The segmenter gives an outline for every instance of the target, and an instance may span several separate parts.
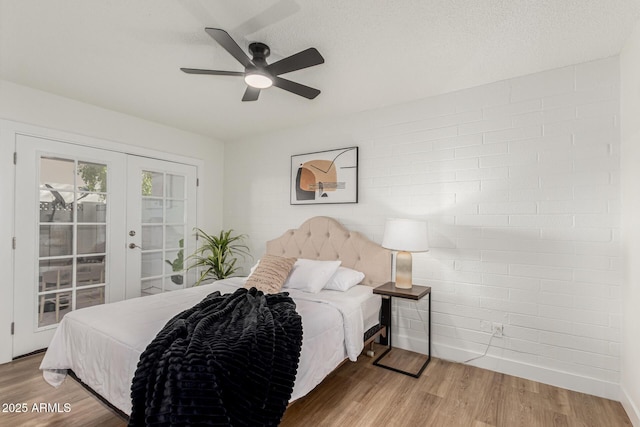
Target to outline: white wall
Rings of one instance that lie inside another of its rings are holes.
[[[120,147],[124,147],[137,154],[144,148],[157,153],[171,153],[196,159],[207,166],[199,170],[202,197],[204,206],[199,207],[199,211],[205,213],[199,220],[199,225],[205,229],[219,230],[222,224],[222,190],[224,147],[223,143],[214,139],[180,130],[29,88],[0,80],[0,119],[4,119],[59,131],[60,134],[81,135],[102,140]],[[0,200],[4,200],[0,223],[0,269],[6,275],[0,285],[0,364],[9,361],[11,357],[9,326],[13,315],[12,280],[6,276],[13,269],[11,243],[13,232],[13,183],[14,171],[12,160],[15,142],[5,121],[4,126],[0,125]]]
[[[640,194],[638,187],[640,179],[640,23],[630,38],[621,54],[621,138],[622,172],[623,253],[625,267],[622,294],[624,305],[623,309],[624,315],[622,334],[622,353],[621,376],[622,402],[635,426],[640,426],[640,353]]]
[[[414,255],[414,282],[433,286],[433,327],[434,355],[447,359],[463,360],[483,352],[489,339],[490,322],[503,322],[505,338],[495,338],[487,357],[477,360],[477,365],[601,396],[619,399],[621,324],[619,61],[615,57],[491,84],[410,103],[367,112],[228,144],[225,150],[224,226],[249,235],[256,259],[264,252],[265,242],[314,215],[329,215],[380,243],[385,217],[427,218],[429,222],[431,252]],[[289,205],[290,155],[354,145],[360,146],[360,202],[352,205],[294,206]],[[400,301],[396,312],[394,344],[425,352],[424,325],[418,318],[414,304]],[[417,305],[424,318],[425,301]]]

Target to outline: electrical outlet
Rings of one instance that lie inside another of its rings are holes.
[[[503,335],[503,324],[501,323],[492,323],[492,333],[495,333],[495,336],[498,337],[502,337]]]

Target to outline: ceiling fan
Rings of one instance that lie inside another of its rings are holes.
[[[205,28],[206,32],[245,67],[245,72],[210,70],[187,68],[180,68],[184,72],[190,74],[199,74],[233,76],[239,76],[244,77],[245,82],[248,86],[241,101],[256,101],[262,89],[274,86],[312,100],[320,94],[320,90],[279,77],[279,75],[324,63],[324,59],[315,48],[309,48],[271,64],[267,64],[266,59],[270,53],[270,48],[265,44],[257,42],[249,44],[249,50],[253,58],[249,58],[227,32],[221,29],[211,28]]]

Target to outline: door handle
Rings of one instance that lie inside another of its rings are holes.
[[[131,243],[128,245],[130,249],[133,249],[137,247],[138,248],[142,249],[141,246],[139,246],[134,243]]]

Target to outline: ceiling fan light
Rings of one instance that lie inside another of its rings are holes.
[[[252,87],[260,89],[265,89],[270,87],[274,84],[271,78],[263,74],[257,73],[252,74],[246,74],[244,78],[246,84]]]

